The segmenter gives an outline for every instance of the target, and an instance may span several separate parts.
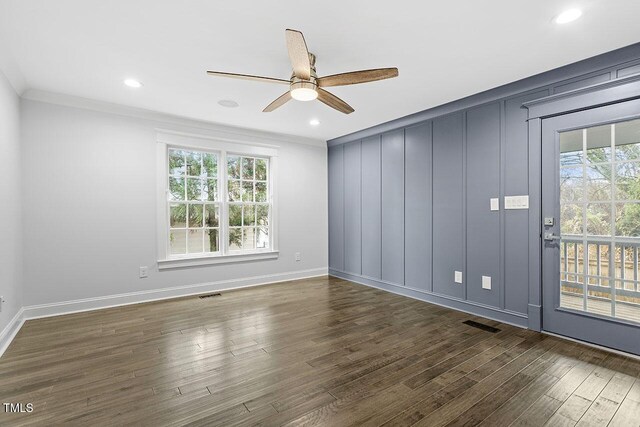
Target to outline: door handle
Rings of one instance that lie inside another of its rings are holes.
[[[544,240],[547,241],[561,240],[561,236],[554,235],[553,233],[548,232],[544,234]]]

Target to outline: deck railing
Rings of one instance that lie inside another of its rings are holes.
[[[611,301],[611,316],[615,317],[617,303],[636,305],[640,306],[639,265],[639,256],[640,238],[617,237],[613,238],[607,237],[574,235],[563,235],[560,242],[560,275],[563,293],[583,297],[584,308],[586,312],[588,299],[598,299]]]

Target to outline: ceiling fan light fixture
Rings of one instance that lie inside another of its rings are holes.
[[[309,82],[301,81],[299,82],[295,82],[291,84],[291,97],[296,100],[301,101],[310,101],[314,100],[318,97],[318,93],[316,89],[316,84]]]
[[[333,109],[345,114],[349,114],[355,111],[352,107],[341,99],[325,89],[329,87],[350,85],[364,83],[398,77],[398,68],[381,68],[348,72],[322,77],[318,77],[316,73],[316,56],[309,52],[302,32],[291,29],[285,30],[287,49],[292,67],[292,75],[288,80],[277,78],[208,70],[208,75],[289,85],[289,90],[277,98],[264,108],[262,112],[269,113],[281,107],[292,99],[303,101],[311,101],[316,99]]]

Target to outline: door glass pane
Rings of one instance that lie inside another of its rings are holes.
[[[562,167],[560,170],[560,179],[561,195],[562,197],[561,201],[565,203],[576,202],[582,202],[584,199],[584,186],[583,179],[584,167],[580,165],[578,166],[574,166]]]
[[[633,120],[560,133],[559,179],[560,225],[560,307],[640,323],[640,288],[638,284],[638,255],[640,244],[640,120]]]
[[[586,158],[587,162],[593,164],[606,163],[610,163],[611,159],[612,146],[611,145],[611,125],[586,128]]]

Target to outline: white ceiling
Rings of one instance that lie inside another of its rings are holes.
[[[20,93],[29,90],[49,91],[163,112],[194,119],[322,139],[343,135],[585,58],[640,41],[640,2],[636,0],[546,0],[373,1],[369,0],[320,2],[176,0],[0,0],[0,66]],[[400,78],[331,90],[357,110],[349,116],[337,112],[318,102],[291,102],[273,113],[261,113],[263,108],[287,89],[283,86],[206,76],[206,69],[288,78],[291,72],[285,47],[285,28],[303,30],[310,50],[317,55],[317,74],[326,75],[359,69],[398,66]],[[584,16],[575,22],[560,27],[551,21],[556,14],[572,5],[584,9]],[[121,84],[126,76],[142,80],[144,87],[135,91]],[[220,99],[234,99],[241,106],[232,110],[216,104]],[[310,118],[320,119],[321,126],[310,127]]]

